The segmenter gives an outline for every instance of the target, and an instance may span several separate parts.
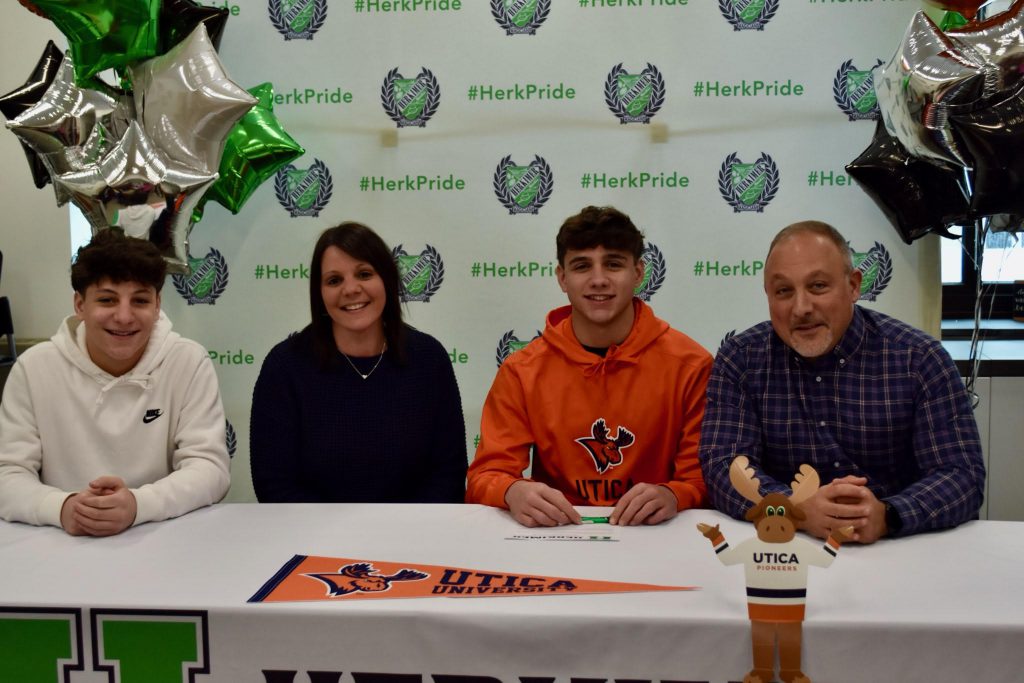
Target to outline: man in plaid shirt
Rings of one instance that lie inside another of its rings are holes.
[[[853,525],[855,542],[871,543],[880,538],[951,527],[976,517],[982,501],[985,473],[977,427],[966,390],[951,357],[934,338],[891,317],[858,306],[862,274],[853,268],[851,250],[842,235],[828,224],[808,220],[788,226],[773,239],[765,265],[764,282],[771,319],[725,341],[718,352],[709,382],[699,457],[712,504],[720,510],[740,519],[750,503],[736,493],[729,479],[729,466],[735,455],[747,455],[761,483],[760,493],[788,492],[787,478],[805,462],[817,469],[824,485],[803,506],[808,518],[801,528],[823,539],[833,527]]]

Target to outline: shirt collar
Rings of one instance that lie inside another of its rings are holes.
[[[852,319],[845,333],[831,353],[837,359],[848,360],[853,357],[860,347],[864,339],[866,328],[863,314],[859,306],[854,305]]]

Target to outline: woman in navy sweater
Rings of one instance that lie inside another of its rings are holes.
[[[254,391],[250,426],[251,472],[256,495],[261,502],[360,502],[461,503],[464,497],[467,462],[465,432],[460,395],[448,354],[438,341],[402,322],[399,273],[390,249],[369,227],[356,223],[345,223],[325,231],[317,241],[310,268],[311,325],[275,346],[264,360]]]

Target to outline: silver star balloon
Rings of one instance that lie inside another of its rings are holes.
[[[65,56],[54,81],[36,104],[5,125],[39,154],[52,154],[68,147],[80,146],[86,142],[96,124],[112,114],[118,105],[114,98],[98,91],[80,88],[74,83],[74,70],[70,56]]]
[[[137,115],[146,133],[167,157],[201,173],[214,173],[218,170],[225,140],[235,123],[256,103],[256,99],[228,78],[204,26],[201,22],[187,38],[163,55],[150,59],[131,69]]]
[[[38,155],[52,178],[56,178],[63,174],[84,169],[100,160],[116,142],[105,126],[96,124],[85,143],[79,146],[66,147],[56,152]],[[54,181],[53,186],[58,206],[62,206],[70,200],[71,196],[65,187]]]
[[[114,227],[131,235],[149,240],[161,249],[171,272],[188,272],[188,239],[191,228],[192,211],[218,175],[198,172],[176,161],[167,159],[145,134],[138,122],[132,121],[124,136],[98,161],[82,169],[57,176],[55,181],[90,221],[94,233]]]
[[[117,98],[99,91],[78,87],[74,82],[74,68],[70,55],[66,55],[53,82],[38,102],[11,121],[6,124],[18,137],[36,152],[52,178],[64,173],[81,169],[87,164],[95,162],[120,137],[134,113],[132,99],[125,97]],[[65,204],[69,196],[55,182],[54,189],[58,206]]]
[[[999,84],[999,69],[972,46],[944,33],[921,11],[914,16],[897,52],[875,80],[877,96],[885,125],[890,134],[897,138],[912,155],[940,160],[968,167],[969,161],[958,147],[949,126],[949,115],[962,106],[968,106],[995,93]]]
[[[1017,86],[1024,78],[1024,10],[1024,0],[1016,0],[1007,10],[979,22],[973,22],[948,32],[949,36],[960,43],[969,45],[988,62],[997,67],[999,77],[998,90],[1003,90]]]

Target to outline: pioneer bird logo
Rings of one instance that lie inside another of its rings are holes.
[[[592,437],[582,437],[575,440],[587,450],[593,458],[598,473],[604,473],[610,468],[618,465],[623,462],[622,450],[632,445],[635,440],[634,434],[620,425],[613,440],[609,440],[609,430],[604,419],[599,417],[592,425]]]
[[[403,569],[392,575],[388,576],[377,574],[372,564],[363,562],[344,566],[336,573],[308,573],[303,575],[320,581],[327,585],[329,597],[338,597],[357,592],[382,592],[390,589],[392,581],[408,581],[428,578],[428,574],[410,569]]]

